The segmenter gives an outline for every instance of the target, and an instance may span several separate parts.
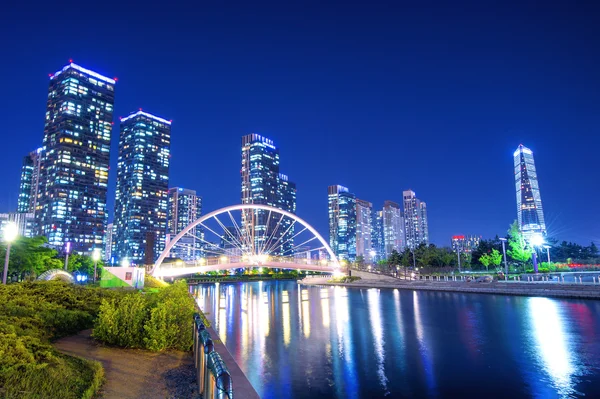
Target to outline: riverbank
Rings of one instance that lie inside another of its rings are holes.
[[[180,398],[199,398],[192,356],[189,352],[174,351],[160,352],[152,352],[143,350],[115,348],[106,346],[93,340],[91,336],[91,330],[85,330],[76,335],[63,338],[54,343],[54,347],[61,352],[66,354],[100,362],[103,366],[105,371],[105,381],[98,397],[104,399],[132,399],[145,398],[149,399]]]
[[[361,272],[353,270],[351,275],[361,277],[361,280],[350,283],[330,283],[327,278],[320,277],[316,278],[306,278],[300,281],[301,284],[308,285],[339,286],[362,288],[386,288],[412,290],[455,292],[489,294],[551,297],[585,299],[600,299],[600,285],[570,284],[563,284],[543,282],[498,282],[486,283],[442,281],[406,281],[387,276]]]

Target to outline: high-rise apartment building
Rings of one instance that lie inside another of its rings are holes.
[[[372,231],[371,233],[372,249],[374,256],[371,256],[367,259],[372,262],[375,262],[386,259],[385,243],[384,240],[383,217],[383,212],[381,209],[380,211],[372,212]]]
[[[427,212],[426,203],[416,198],[415,192],[411,190],[407,190],[403,192],[404,213],[404,231],[406,239],[406,246],[412,250],[422,244],[428,245],[429,241],[428,230]]]
[[[530,239],[533,234],[546,234],[546,228],[537,174],[532,151],[521,144],[514,153],[514,167],[517,205],[518,213],[518,225],[526,240]]]
[[[242,137],[241,166],[241,198],[242,204],[259,204],[272,206],[292,213],[296,213],[296,185],[288,179],[286,175],[280,173],[279,166],[279,151],[272,140],[254,133]],[[287,218],[271,217],[268,211],[258,210],[253,212],[249,211],[243,213],[242,228],[244,235],[251,237],[248,244],[255,247],[247,249],[252,252],[259,253],[265,249],[269,237],[274,236],[269,242],[278,242],[276,255],[293,256],[293,242],[294,230],[291,219]],[[277,224],[281,224],[278,229]]]
[[[95,248],[102,248],[106,228],[107,216],[106,206],[110,145],[113,115],[115,80],[104,76],[75,64],[71,63],[50,77],[39,178],[39,186],[35,213],[39,224],[39,233],[47,237],[49,245],[61,248],[70,241],[72,250],[77,252],[88,253]]]
[[[393,250],[400,252],[404,250],[405,246],[404,223],[401,210],[400,205],[391,201],[385,201],[382,214],[383,216],[383,233],[384,243],[385,259],[389,258]]]
[[[37,206],[40,172],[42,147],[37,150],[31,152],[26,156],[24,157],[22,165],[17,210],[18,213],[33,213],[34,215]]]
[[[329,225],[330,246],[339,260],[346,260],[353,261],[357,253],[357,233],[356,200],[354,194],[349,193],[347,188],[339,185],[333,185],[328,187]]]
[[[168,192],[170,152],[171,121],[152,115],[141,110],[121,119],[120,129],[119,148],[114,225],[115,223],[114,255],[120,263],[126,258],[129,262],[139,264],[153,262],[164,248],[167,228]]]
[[[168,215],[167,228],[168,240],[172,239],[187,226],[201,216],[202,208],[202,198],[195,193],[197,191],[179,187],[169,188],[168,195]],[[180,239],[178,243],[171,252],[170,256],[179,258],[187,262],[192,262],[197,260],[204,255],[202,251],[204,237],[200,227],[196,226]]]
[[[462,235],[456,235],[452,237],[451,244],[453,253],[459,251],[462,253],[470,253],[477,249],[479,245],[481,238],[480,236],[466,235],[468,236]]]
[[[356,199],[356,256],[362,256],[364,261],[370,261],[370,253],[372,250],[372,233],[373,229],[372,222],[373,219],[372,214],[372,203],[360,199]]]

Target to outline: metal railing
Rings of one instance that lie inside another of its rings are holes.
[[[196,378],[198,383],[199,393],[203,399],[233,399],[233,385],[231,376],[224,362],[219,354],[214,349],[214,344],[209,333],[206,328],[198,313],[194,314],[193,333],[193,352],[194,362],[196,369]]]

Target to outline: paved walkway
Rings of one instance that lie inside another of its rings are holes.
[[[361,277],[361,280],[351,283],[327,283],[328,278],[306,278],[299,282],[309,285],[336,285],[361,288],[392,288],[414,290],[422,290],[456,292],[479,293],[531,296],[558,297],[584,299],[600,299],[600,285],[582,284],[562,284],[547,282],[499,282],[487,283],[440,281],[409,281],[401,280],[388,276],[352,270],[352,275]]]
[[[77,335],[59,339],[54,346],[63,353],[101,362],[105,370],[105,382],[102,388],[100,398],[109,399],[132,399],[199,398],[194,373],[193,359],[190,353],[174,351],[159,353],[140,350],[113,348],[98,343],[91,338],[91,330],[86,330]]]

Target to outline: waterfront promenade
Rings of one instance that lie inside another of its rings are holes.
[[[498,281],[490,283],[483,283],[459,281],[452,281],[422,280],[408,281],[384,275],[352,270],[352,275],[362,279],[351,283],[330,283],[330,277],[321,276],[305,278],[299,282],[306,285],[315,285],[342,286],[362,288],[395,288],[399,289],[456,292],[511,295],[532,296],[555,297],[585,299],[600,299],[600,285],[588,284],[544,282],[511,282]]]

